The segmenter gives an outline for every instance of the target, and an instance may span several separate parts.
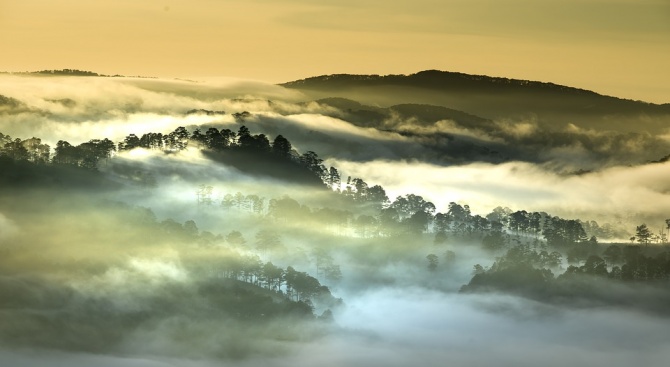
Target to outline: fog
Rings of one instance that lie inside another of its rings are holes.
[[[523,162],[513,162],[495,165],[483,163],[446,167],[413,161],[394,161],[382,160],[364,163],[329,159],[328,163],[355,177],[366,177],[369,183],[382,185],[392,197],[413,193],[429,198],[434,202],[439,210],[446,210],[450,202],[467,203],[475,213],[486,214],[498,206],[537,211],[545,211],[556,215],[615,223],[621,222],[633,231],[635,223],[649,221],[661,226],[670,211],[670,197],[667,192],[670,187],[670,177],[667,173],[668,162],[629,167],[614,167],[595,172],[573,175],[556,174],[551,168]]]
[[[270,358],[258,357],[226,363],[235,366],[269,365],[276,366],[309,366],[313,365],[334,366],[404,366],[417,363],[428,366],[458,365],[538,366],[591,365],[628,366],[641,363],[647,366],[662,366],[669,356],[666,332],[669,322],[639,314],[614,310],[566,311],[505,296],[456,296],[427,291],[400,289],[381,289],[352,299],[346,312],[338,317],[339,330],[327,337],[314,341],[305,341],[288,355]],[[208,366],[221,365],[218,361],[205,358],[191,359],[173,358],[150,355],[121,356],[45,351],[23,351],[0,352],[0,361],[3,365],[24,366],[46,365],[55,366],[81,366],[94,364],[104,366]]]
[[[354,122],[351,111],[309,100],[297,92],[264,83],[236,80],[183,81],[140,78],[95,78],[0,75],[0,132],[15,138],[39,137],[53,148],[60,139],[75,144],[107,137],[117,144],[130,134],[169,133],[181,125],[193,129],[248,127],[252,134],[265,134],[271,141],[280,134],[292,142],[293,157],[312,151],[341,174],[342,183],[330,189],[294,158],[279,158],[239,149],[209,150],[191,140],[185,149],[167,152],[140,148],[119,151],[97,162],[96,169],[14,160],[0,151],[3,178],[0,182],[0,364],[15,366],[225,366],[359,366],[454,365],[549,366],[606,364],[611,366],[660,365],[670,357],[667,278],[628,281],[588,274],[587,255],[601,255],[608,244],[593,244],[582,258],[539,267],[551,276],[540,290],[492,288],[459,292],[482,272],[495,277],[495,264],[517,245],[533,251],[570,253],[571,247],[552,247],[537,233],[509,229],[478,233],[459,229],[457,216],[438,242],[438,223],[415,227],[414,214],[397,212],[389,225],[374,201],[362,201],[344,184],[349,176],[383,188],[390,200],[413,193],[435,204],[436,212],[448,213],[451,201],[466,205],[482,218],[499,206],[583,220],[598,220],[632,233],[644,221],[655,231],[670,213],[668,161],[649,163],[650,157],[662,158],[668,137],[590,130],[567,124],[549,131],[532,119],[487,120],[477,127],[456,119],[428,122],[398,113],[384,115],[379,125]],[[308,297],[288,286],[287,274],[314,281]],[[640,249],[663,266],[665,246]],[[569,265],[585,268],[583,278],[560,277]],[[500,234],[502,246],[485,247],[485,239]],[[614,261],[605,265],[605,273],[630,265]],[[270,275],[274,265],[286,279],[277,283]]]

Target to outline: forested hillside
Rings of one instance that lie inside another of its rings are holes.
[[[188,81],[96,76],[91,72],[68,71],[0,76],[6,87],[0,102],[0,348],[11,350],[29,349],[108,356],[152,355],[161,358],[251,363],[316,353],[326,348],[366,351],[406,343],[413,349],[432,340],[478,340],[491,322],[509,336],[525,321],[524,327],[556,330],[561,335],[580,328],[586,337],[606,324],[619,331],[630,329],[629,322],[650,323],[644,330],[660,330],[668,318],[670,263],[667,158],[670,148],[662,135],[570,126],[557,129],[541,117],[536,121],[490,118],[476,112],[428,104],[397,103],[384,107],[357,102],[353,96],[318,99],[279,86],[253,84],[201,85]],[[593,93],[530,83],[527,87],[596,98]],[[525,83],[484,80],[491,83],[524,90]],[[618,321],[598,318],[604,308]]]

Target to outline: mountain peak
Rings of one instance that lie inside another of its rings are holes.
[[[547,92],[555,92],[596,96],[601,96],[593,91],[545,82],[470,74],[432,69],[410,74],[393,74],[387,75],[367,74],[335,74],[316,76],[284,83],[279,85],[291,88],[319,89],[320,84],[326,83],[331,87],[337,87],[354,83],[360,86],[374,86],[383,84],[434,89],[459,89],[463,90],[490,92],[494,89],[507,92],[537,89]]]

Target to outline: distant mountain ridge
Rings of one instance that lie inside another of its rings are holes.
[[[547,127],[562,127],[573,124],[590,129],[633,132],[640,130],[639,122],[641,117],[649,121],[642,129],[650,131],[660,131],[670,126],[670,104],[656,104],[602,95],[592,91],[552,83],[468,74],[435,70],[428,70],[408,75],[361,75],[339,74],[312,77],[280,84],[284,87],[300,91],[309,98],[316,100],[332,98],[347,98],[367,105],[389,108],[393,106],[410,104],[439,106],[487,119],[503,119],[522,120],[530,118]]]
[[[94,72],[85,70],[73,69],[53,69],[49,70],[45,70],[22,72],[0,72],[0,74],[28,75],[62,76],[90,77],[101,77],[105,78],[112,77],[130,77],[130,76],[118,74],[110,75],[105,74],[101,74]],[[156,79],[156,77],[140,76],[132,76],[132,78],[143,78]]]
[[[536,81],[479,75],[437,70],[432,69],[406,75],[402,74],[380,75],[337,74],[316,76],[279,84],[285,87],[303,89],[322,88],[326,85],[331,88],[344,87],[354,84],[364,86],[387,85],[393,85],[428,88],[442,90],[446,89],[473,90],[484,91],[493,87],[499,88],[506,92],[534,89],[553,92],[558,92],[584,96],[613,98],[621,100],[653,105],[657,104],[641,101],[637,101],[599,94],[594,91],[547,82]]]
[[[437,70],[427,70],[407,75],[402,74],[380,75],[337,74],[317,76],[279,84],[289,88],[318,88],[327,83],[331,87],[344,86],[353,83],[364,85],[379,85],[390,84],[439,89],[447,87],[456,88],[478,89],[482,90],[494,85],[503,87],[507,89],[533,88],[587,95],[600,95],[593,91],[545,82],[495,77]]]
[[[461,111],[439,106],[420,104],[400,104],[391,106],[386,108],[364,105],[356,101],[344,98],[333,97],[317,100],[318,103],[334,107],[347,114],[347,121],[355,124],[359,126],[373,127],[381,129],[398,127],[390,121],[395,113],[403,119],[413,119],[414,123],[421,125],[428,126],[442,120],[451,120],[466,128],[478,128],[491,127],[492,121]]]

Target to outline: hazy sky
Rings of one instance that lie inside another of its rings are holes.
[[[257,0],[126,0],[104,1],[76,0],[0,0],[0,71],[11,71],[74,68],[112,74],[182,77],[231,76],[278,82],[322,74],[341,73],[411,73],[426,69],[438,69],[554,82],[595,90],[601,93],[656,102],[670,102],[670,0]]]

